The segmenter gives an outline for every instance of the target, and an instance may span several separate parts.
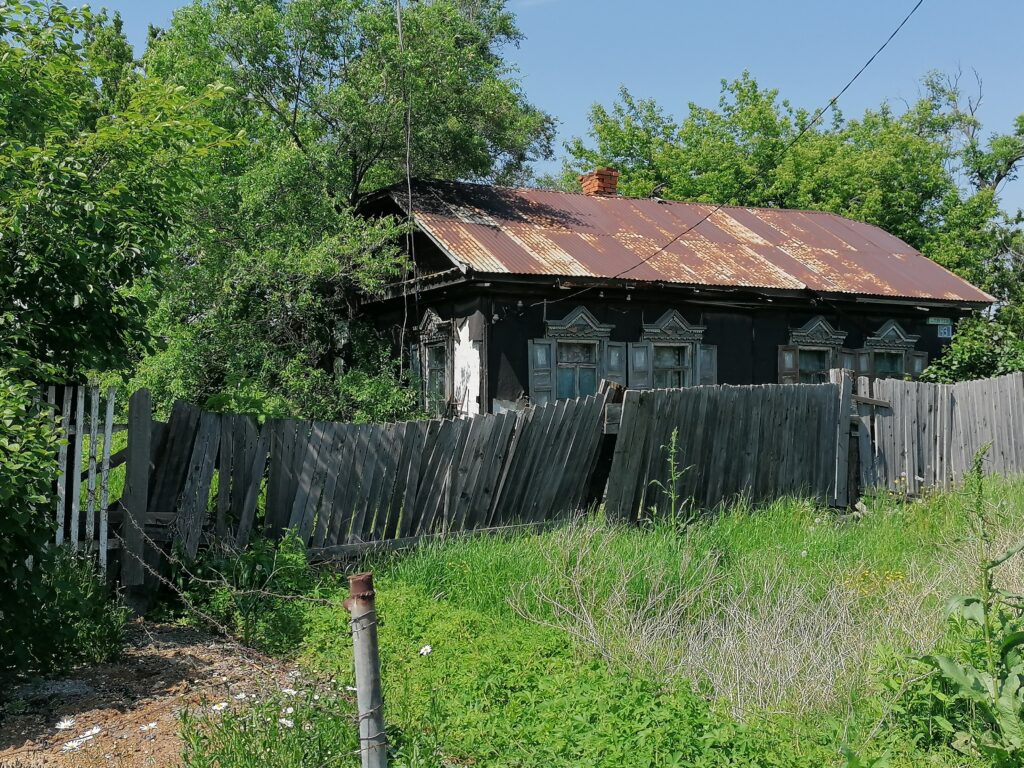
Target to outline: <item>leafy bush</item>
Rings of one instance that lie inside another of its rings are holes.
[[[30,663],[32,650],[24,641],[36,624],[35,608],[45,597],[39,574],[38,565],[54,529],[51,486],[57,475],[57,450],[60,438],[53,420],[37,403],[38,391],[32,383],[18,380],[10,369],[0,369],[0,534],[0,670],[0,676],[11,667]],[[30,560],[37,568],[29,568]]]
[[[309,564],[304,543],[293,531],[288,531],[279,542],[256,537],[243,552],[214,548],[201,553],[195,563],[185,563],[180,556],[173,559],[175,569],[173,579],[184,598],[184,607],[189,620],[213,625],[216,630],[226,630],[240,637],[242,641],[268,652],[287,655],[299,647],[305,632],[309,606],[325,599],[321,595],[337,584],[336,580],[314,570]]]
[[[124,644],[125,627],[129,618],[129,611],[112,598],[110,589],[104,579],[96,570],[93,559],[89,556],[76,554],[60,547],[42,561],[40,576],[45,601],[36,615],[33,650],[41,671],[65,670],[76,664],[95,664],[112,660],[119,656]]]
[[[109,590],[87,559],[77,557],[64,549],[48,547],[54,532],[54,504],[51,490],[58,473],[57,451],[61,438],[52,417],[38,404],[38,390],[33,384],[17,379],[10,370],[0,370],[0,547],[0,679],[23,673],[43,673],[62,669],[79,662],[96,662],[110,658],[119,652],[127,614],[110,600]]]
[[[991,320],[981,317],[969,317],[959,321],[952,341],[940,357],[931,364],[922,375],[923,380],[946,383],[984,378],[1024,370],[1024,342],[1009,324],[996,320]]]
[[[998,587],[995,581],[996,572],[1024,552],[1024,540],[997,554],[993,544],[992,522],[983,491],[982,461],[987,447],[976,455],[972,470],[965,483],[965,495],[969,500],[972,528],[970,541],[976,551],[977,593],[954,598],[949,605],[953,630],[949,653],[929,655],[919,661],[935,674],[918,676],[908,688],[909,706],[905,705],[900,713],[915,727],[918,737],[931,742],[950,741],[955,749],[969,755],[980,755],[995,766],[1019,766],[1024,760],[1024,596]]]

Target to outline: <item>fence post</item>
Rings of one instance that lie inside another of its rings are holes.
[[[836,438],[836,464],[835,469],[833,505],[843,509],[849,505],[849,491],[848,487],[849,471],[849,449],[852,407],[852,377],[847,369],[831,369],[830,374],[830,381],[839,387],[838,419]]]
[[[387,768],[387,744],[383,714],[383,706],[377,633],[377,621],[372,573],[367,572],[349,576],[350,594],[344,605],[351,613],[351,617],[358,710],[361,760],[362,768]]]

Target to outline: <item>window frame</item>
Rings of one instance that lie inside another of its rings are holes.
[[[579,338],[580,339],[556,339],[554,346],[554,380],[553,385],[555,400],[579,398],[596,393],[601,376],[601,357],[602,345],[600,340]],[[562,362],[559,354],[560,348],[570,346],[589,346],[593,348],[593,363],[587,362]],[[560,384],[559,371],[573,369],[573,382],[574,394],[565,396],[561,395],[559,391]],[[581,394],[580,385],[580,373],[581,369],[594,370],[594,392]]]
[[[652,387],[656,389],[663,388],[679,388],[692,386],[694,379],[694,361],[696,344],[692,342],[664,342],[654,341],[651,347],[651,369]],[[658,348],[665,348],[681,350],[683,361],[681,365],[661,366],[657,365],[657,352]],[[679,372],[681,384],[675,385],[667,384],[663,387],[658,384],[658,372]]]
[[[454,351],[454,320],[442,320],[435,310],[431,308],[426,311],[418,328],[415,343],[415,353],[416,374],[419,378],[419,403],[427,412],[436,417],[447,417],[453,409]],[[441,391],[435,400],[431,393],[433,382],[431,370],[443,370],[443,379]],[[443,354],[443,362],[441,366],[431,366],[430,349],[440,349]]]

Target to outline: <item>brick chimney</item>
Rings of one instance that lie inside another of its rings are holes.
[[[579,180],[584,194],[588,196],[615,196],[617,192],[617,183],[620,171],[606,167],[599,167],[593,171],[579,176]]]

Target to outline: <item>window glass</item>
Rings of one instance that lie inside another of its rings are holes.
[[[904,375],[903,353],[879,352],[875,352],[874,356],[875,370],[875,374],[877,378],[885,378],[900,377]]]
[[[676,388],[689,385],[690,349],[687,345],[656,345],[653,352],[654,386],[658,388]]]
[[[550,344],[534,344],[532,347],[534,351],[534,363],[537,368],[548,368],[551,366],[550,353]]]
[[[800,383],[820,383],[828,381],[828,363],[829,355],[828,350],[800,348],[799,353],[799,377]]]
[[[681,370],[663,369],[655,369],[654,374],[654,384],[655,388],[678,388],[684,386],[683,374]]]
[[[576,374],[576,369],[573,367],[559,367],[557,373],[557,390],[556,397],[560,399],[565,398],[571,398],[576,396],[575,388]]]
[[[654,349],[654,363],[656,368],[668,368],[681,367],[684,365],[685,349],[679,346],[656,346]]]
[[[558,342],[556,353],[557,366],[556,381],[556,399],[573,398],[595,393],[597,386],[597,366],[598,344],[594,342]]]
[[[558,363],[579,363],[596,364],[596,344],[590,343],[565,343],[559,342],[558,349]]]
[[[447,345],[443,343],[427,345],[426,350],[427,367],[425,374],[425,395],[427,411],[435,415],[443,415],[447,407],[447,392],[446,388],[447,368]]]

